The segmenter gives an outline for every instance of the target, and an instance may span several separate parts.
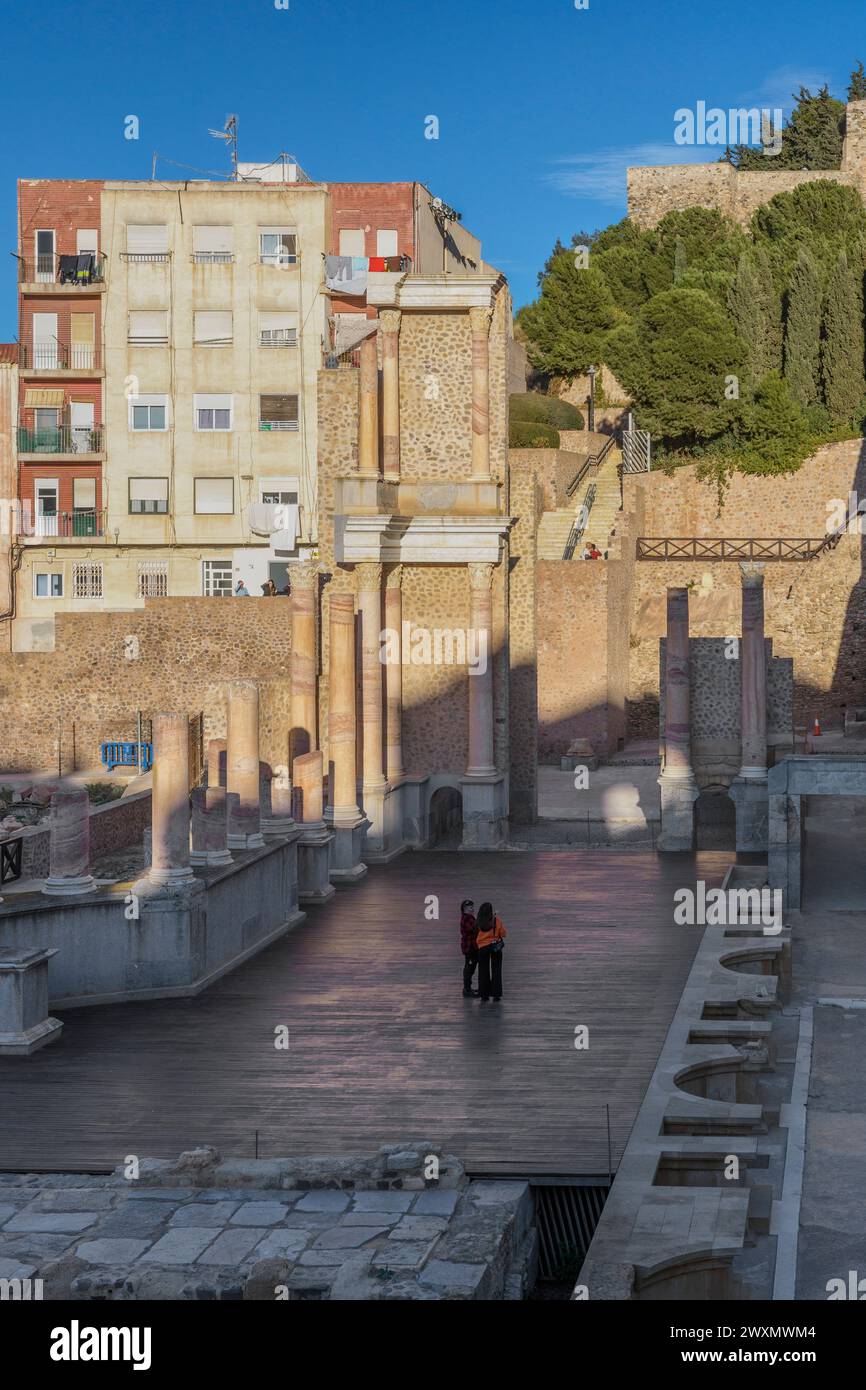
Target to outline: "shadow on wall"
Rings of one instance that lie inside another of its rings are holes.
[[[463,797],[459,789],[453,787],[445,786],[437,789],[430,798],[429,813],[429,844],[431,848],[459,848],[462,841],[463,827]]]

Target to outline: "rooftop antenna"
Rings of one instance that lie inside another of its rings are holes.
[[[238,117],[233,114],[228,116],[223,131],[209,129],[208,133],[214,138],[223,140],[230,145],[230,149],[232,165],[232,180],[238,181]]]

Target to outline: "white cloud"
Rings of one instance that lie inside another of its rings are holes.
[[[844,99],[847,81],[842,87],[827,70],[808,69],[787,66],[779,69],[767,75],[757,88],[737,101],[734,105],[781,107],[786,115],[794,108],[796,95],[802,85],[815,95],[825,83],[829,86],[832,93]]]
[[[659,142],[605,150],[589,154],[564,157],[553,162],[557,167],[545,176],[545,182],[562,192],[607,203],[616,203],[624,200],[626,192],[626,170],[632,166],[711,162],[720,151],[703,147],[689,147]]]

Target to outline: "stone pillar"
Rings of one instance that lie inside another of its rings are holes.
[[[223,787],[193,788],[190,794],[191,807],[190,860],[193,865],[205,867],[216,867],[231,864],[233,860],[227,846],[227,816],[229,799],[236,806],[237,794],[228,795]]]
[[[473,481],[490,481],[490,442],[489,409],[490,386],[489,377],[489,335],[492,312],[489,308],[475,307],[469,310],[472,346],[472,469],[471,476]]]
[[[264,833],[282,833],[294,828],[292,804],[292,781],[288,764],[277,764],[272,771],[272,779],[269,784],[271,805],[269,826],[264,827]]]
[[[83,894],[94,891],[97,886],[90,872],[89,816],[90,812],[89,796],[85,788],[58,788],[53,794],[51,800],[50,843],[50,871],[41,891],[49,895]]]
[[[366,873],[366,866],[360,863],[363,840],[362,829],[368,824],[357,806],[355,629],[354,596],[351,592],[332,592],[330,596],[328,726],[329,768],[329,803],[326,819],[335,832],[334,854],[332,876],[338,881],[355,879]]]
[[[186,713],[156,714],[153,719],[152,851],[149,882],[158,887],[182,887],[195,881],[190,862],[189,743],[189,722]]]
[[[468,567],[470,583],[470,633],[474,651],[479,659],[476,668],[468,668],[469,726],[469,752],[466,776],[489,776],[495,774],[494,753],[492,627],[492,585],[494,565],[482,563],[470,563]]]
[[[305,903],[321,903],[334,896],[336,890],[330,880],[330,866],[334,835],[328,831],[323,818],[323,755],[320,750],[298,757],[293,764],[293,789],[295,822],[301,832],[298,847],[299,901]]]
[[[49,1001],[48,962],[57,953],[56,949],[8,947],[0,951],[0,1057],[29,1055],[45,1045],[58,1039],[63,1027],[62,1023],[48,1014]]]
[[[379,315],[382,347],[383,476],[386,481],[398,481],[400,476],[400,404],[399,381],[399,341],[401,314],[400,310],[383,310]]]
[[[360,401],[359,424],[359,475],[375,478],[379,476],[379,383],[377,333],[373,332],[360,344]]]
[[[207,746],[207,786],[212,787],[219,787],[226,788],[227,776],[227,745],[225,739],[209,739]]]
[[[736,847],[738,851],[766,852],[768,847],[767,735],[766,730],[767,696],[766,651],[764,629],[764,566],[759,564],[744,563],[740,565],[742,585],[742,635],[740,651],[741,695],[741,768],[729,791],[736,807]]]
[[[402,584],[403,568],[398,564],[387,574],[385,592],[385,626],[389,635],[389,658],[385,666],[386,698],[386,773],[388,781],[392,784],[404,775],[402,740]]]
[[[317,689],[317,618],[320,571],[318,561],[303,561],[292,566],[291,588],[292,598],[291,703],[290,767],[294,758],[318,748]]]
[[[694,805],[698,792],[691,765],[690,716],[690,673],[688,589],[670,587],[667,591],[667,631],[665,653],[665,762],[659,781],[661,792],[661,830],[657,848],[663,851],[691,851],[694,847]]]
[[[233,681],[228,686],[227,738],[227,790],[238,794],[239,801],[236,811],[230,815],[228,830],[228,848],[233,849],[256,849],[265,845],[261,830],[259,764],[259,695],[257,683],[253,681]]]
[[[385,850],[385,805],[387,785],[384,774],[383,719],[383,698],[384,672],[382,638],[382,565],[374,563],[364,563],[356,567],[358,582],[358,603],[361,632],[362,740],[362,781],[364,814],[370,823],[367,832],[366,851],[378,855]]]

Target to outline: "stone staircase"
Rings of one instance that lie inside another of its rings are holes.
[[[573,558],[579,558],[584,542],[593,541],[604,554],[621,506],[621,495],[618,468],[622,456],[619,448],[613,447],[598,472],[584,483],[570,506],[542,513],[537,535],[537,558],[541,560],[561,560],[575,519],[588,486],[594,484],[596,493],[586,529]]]

